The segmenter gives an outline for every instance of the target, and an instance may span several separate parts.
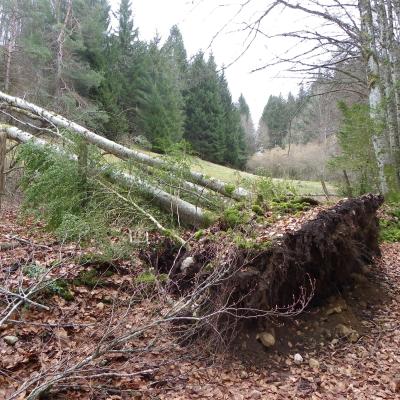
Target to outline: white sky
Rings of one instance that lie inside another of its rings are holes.
[[[231,6],[221,6],[220,0],[132,0],[132,5],[135,26],[139,28],[139,32],[141,40],[151,40],[157,32],[164,41],[168,36],[170,27],[176,23],[181,30],[189,57],[193,55],[201,49],[208,50],[213,37],[232,17],[237,11],[241,0],[230,0]],[[269,40],[259,37],[246,54],[226,70],[226,74],[234,101],[243,93],[250,107],[253,119],[256,126],[269,96],[282,94],[286,96],[289,91],[297,94],[300,78],[288,77],[282,66],[271,67],[260,72],[250,73],[252,69],[270,60],[276,55],[294,44],[289,39]],[[235,33],[240,26],[239,22],[248,21],[258,15],[259,12],[265,9],[266,0],[254,0],[246,10],[225,28],[212,44],[211,49],[219,66],[228,65],[244,50],[246,37],[246,32]],[[304,15],[300,15],[295,12],[285,13],[285,18],[278,12],[268,18],[268,30],[290,29],[300,21],[304,22]],[[110,0],[114,11],[118,8],[119,0]]]

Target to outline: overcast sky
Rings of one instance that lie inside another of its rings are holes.
[[[229,6],[221,6],[219,1],[211,0],[132,0],[135,26],[138,27],[141,39],[150,40],[158,33],[165,40],[172,25],[177,24],[181,30],[189,57],[193,55],[201,49],[209,51],[211,42],[211,49],[219,66],[228,65],[245,49],[246,32],[236,32],[241,27],[240,22],[249,21],[265,8],[266,0],[256,0],[238,16],[226,26],[213,42],[213,38],[223,27],[237,13],[240,0],[232,0]],[[288,76],[281,66],[269,68],[260,72],[250,73],[251,70],[263,64],[292,45],[288,40],[271,41],[260,37],[244,56],[225,71],[233,97],[235,102],[242,92],[250,107],[253,119],[256,126],[269,96],[282,93],[285,97],[289,91],[297,93],[301,79]],[[304,20],[305,16],[286,12],[284,17],[279,13],[275,13],[268,20],[268,29],[272,31],[284,28],[291,29],[295,25]],[[119,0],[110,0],[114,10],[118,9]]]

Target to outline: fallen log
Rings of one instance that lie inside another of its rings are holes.
[[[88,142],[121,159],[132,159],[151,166],[158,167],[171,168],[165,161],[160,158],[152,157],[144,153],[126,147],[99,135],[76,123],[67,119],[62,116],[19,98],[0,92],[0,99],[16,109],[21,109],[30,112],[59,127],[70,130],[82,137]],[[227,197],[231,197],[237,200],[242,200],[251,197],[251,193],[244,188],[238,187],[231,190],[231,185],[217,179],[208,177],[204,174],[198,172],[190,171],[189,173],[192,181],[197,184],[220,193]]]
[[[173,289],[181,294],[191,290],[208,276],[219,271],[225,275],[218,287],[211,288],[203,302],[194,310],[185,310],[191,315],[192,311],[201,316],[204,313],[216,315],[213,324],[201,327],[206,335],[218,340],[214,334],[223,332],[231,339],[240,332],[240,322],[272,315],[291,317],[303,311],[311,302],[318,303],[353,282],[353,276],[361,274],[365,265],[373,262],[374,257],[380,255],[378,241],[379,225],[376,212],[384,200],[382,196],[369,194],[359,198],[343,200],[331,208],[319,206],[303,213],[301,217],[288,216],[272,226],[256,228],[254,246],[241,246],[234,234],[222,230],[216,225],[208,229],[200,240],[190,243],[190,250],[179,258],[174,269],[166,272],[164,264],[158,266],[162,273],[169,272]],[[218,312],[223,307],[226,312]]]
[[[153,199],[153,201],[166,211],[171,212],[178,217],[181,222],[185,224],[198,227],[208,225],[210,216],[199,207],[197,207],[150,184],[141,178],[122,172],[118,171],[113,168],[103,168],[100,173],[107,176],[115,182],[126,187],[130,187],[135,186],[143,193]],[[78,159],[76,155],[69,154],[57,146],[52,144],[48,144],[45,140],[37,138],[32,135],[17,128],[5,125],[0,125],[0,130],[6,132],[8,138],[21,143],[31,143],[41,148],[49,148],[59,154],[65,154],[72,160],[77,161]]]

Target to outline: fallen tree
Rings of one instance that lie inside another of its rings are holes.
[[[172,212],[181,221],[185,224],[199,227],[209,224],[210,215],[200,208],[195,206],[188,202],[170,194],[163,190],[150,184],[141,178],[116,170],[111,167],[103,166],[98,172],[108,177],[114,182],[129,188],[133,186],[137,188],[144,194],[151,197],[155,203],[168,212]],[[59,154],[66,154],[72,161],[79,161],[76,155],[70,154],[56,145],[48,143],[44,140],[36,137],[15,127],[4,125],[0,125],[0,130],[5,132],[9,139],[22,143],[30,143],[42,149],[47,148]],[[163,233],[166,233],[166,228]]]
[[[129,148],[110,140],[95,133],[82,126],[59,115],[20,98],[16,97],[0,92],[0,99],[12,107],[14,111],[20,109],[38,116],[44,120],[49,122],[57,126],[71,131],[83,138],[88,142],[119,158],[126,160],[131,159],[144,164],[156,167],[169,167],[167,163],[161,158],[152,157],[144,153]],[[231,189],[231,185],[217,179],[208,177],[202,173],[191,171],[189,173],[190,179],[195,183],[237,200],[242,200],[251,197],[251,193],[245,189],[240,187]]]
[[[274,310],[282,317],[291,304],[290,313],[292,317],[297,310],[303,310],[311,299],[316,304],[352,282],[354,277],[361,273],[365,265],[372,263],[374,257],[380,255],[378,240],[379,225],[376,213],[384,198],[378,195],[366,195],[360,198],[345,200],[330,208],[318,206],[296,218],[289,216],[270,226],[264,224],[260,226],[248,229],[241,227],[235,232],[224,231],[219,224],[208,229],[200,240],[192,242],[189,251],[179,257],[172,267],[166,263],[152,265],[163,273],[168,273],[172,281],[171,288],[179,293],[185,293],[201,283],[207,276],[220,269],[231,273],[217,290],[211,290],[195,310],[186,309],[184,316],[190,316],[194,312],[200,317],[203,312],[211,316],[223,305],[231,311],[223,315],[216,313],[212,323],[195,330],[196,334],[203,329],[202,336],[210,339],[211,344],[217,344],[219,339],[234,338],[240,330],[239,321],[257,320],[264,324],[263,311]],[[250,229],[253,235],[251,241],[247,239]],[[163,260],[162,253],[156,260]]]

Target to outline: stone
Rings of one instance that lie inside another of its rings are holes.
[[[105,306],[106,305],[102,302],[99,302],[99,304],[98,302],[96,306],[99,310],[103,310]]]
[[[350,328],[343,324],[338,324],[336,327],[336,331],[339,336],[348,338],[348,340],[352,343],[356,343],[359,339],[360,335],[359,334],[356,330]]]
[[[184,272],[188,270],[195,262],[195,261],[193,257],[188,257],[184,259],[181,265],[181,271]]]
[[[338,324],[335,329],[338,335],[347,337],[348,336],[352,333],[352,329],[343,324]]]
[[[3,339],[8,345],[12,346],[16,344],[19,340],[18,337],[10,335],[8,336],[3,337]]]
[[[272,347],[275,345],[276,341],[275,336],[268,332],[262,332],[257,335],[256,339],[259,339],[264,346],[268,348]]]
[[[390,386],[391,390],[395,393],[400,393],[400,376],[399,378],[395,378],[390,382]]]
[[[319,361],[313,358],[310,358],[309,361],[309,366],[314,369],[318,369],[320,365]]]
[[[338,314],[342,312],[343,311],[341,306],[335,306],[337,307],[333,307],[327,310],[326,313],[327,316],[334,314]]]
[[[294,362],[299,365],[303,363],[303,357],[298,353],[297,352],[294,356]]]
[[[261,392],[257,390],[253,390],[250,394],[250,398],[253,399],[262,399],[262,394]]]

